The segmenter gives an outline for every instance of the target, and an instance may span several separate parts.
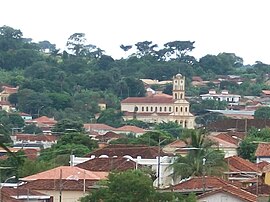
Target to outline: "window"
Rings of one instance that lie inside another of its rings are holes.
[[[153,107],[149,108],[152,110],[150,111],[153,111]]]
[[[144,107],[142,107],[142,111],[144,111]]]
[[[182,106],[180,109],[181,113],[183,110]]]
[[[155,111],[157,112],[157,107],[155,107]]]
[[[138,107],[136,105],[134,108],[135,113],[136,112],[138,111]]]
[[[164,108],[164,112],[168,111],[167,110],[165,106]]]
[[[186,108],[185,106],[185,112],[189,111],[188,110],[187,106]]]
[[[183,99],[183,94],[180,94],[180,99]]]
[[[162,107],[160,107],[160,113],[162,111]]]
[[[171,107],[169,107],[169,112],[171,112]]]
[[[178,111],[178,107],[177,106],[175,110],[176,110],[177,113]]]
[[[148,107],[146,107],[146,111],[148,112]]]
[[[177,99],[177,94],[175,92],[175,99]]]

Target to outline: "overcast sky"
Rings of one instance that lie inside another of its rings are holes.
[[[47,40],[57,45],[58,48],[64,48],[67,40],[69,36],[76,32],[85,33],[88,42],[97,46],[106,51],[106,54],[110,55],[114,58],[119,58],[125,54],[119,47],[121,44],[128,45],[134,45],[135,43],[147,40],[157,44],[162,47],[164,43],[177,40],[183,41],[186,40],[195,41],[195,48],[191,53],[198,59],[208,54],[216,55],[222,52],[234,53],[238,56],[243,58],[245,64],[253,64],[258,61],[270,64],[270,29],[269,25],[270,15],[270,0],[170,0],[53,0],[2,0],[0,4],[1,6],[0,17],[0,26],[7,25],[22,31],[25,37],[31,38],[35,41]]]

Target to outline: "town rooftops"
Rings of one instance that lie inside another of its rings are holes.
[[[57,179],[38,179],[40,180],[29,181],[20,187],[31,190],[59,190],[61,184],[62,191],[83,191],[84,189],[87,190],[91,189],[98,181],[96,180],[90,180],[86,179],[85,181],[82,179],[76,180],[71,179],[69,180],[61,179],[63,180]],[[85,183],[85,188],[84,186]],[[64,183],[64,187],[63,185]]]
[[[70,180],[74,179],[77,180],[81,179],[92,180],[97,180],[106,179],[106,178],[108,174],[107,172],[95,172],[87,170],[82,169],[78,167],[66,166],[62,166],[55,168],[29,176],[22,178],[23,181],[29,181],[41,179],[61,179],[59,178]]]
[[[269,157],[270,155],[270,143],[259,143],[255,153],[255,156],[260,157]]]
[[[231,185],[227,185],[227,186],[220,187],[219,189],[216,189],[212,191],[207,192],[198,196],[198,199],[202,199],[208,196],[209,196],[220,193],[226,193],[231,195],[237,198],[244,200],[242,201],[253,202],[257,201],[257,196],[249,192],[235,186]]]
[[[231,156],[224,159],[226,160],[229,167],[229,171],[232,172],[256,172],[256,173],[260,171],[260,170],[257,166],[257,165],[247,160],[237,156]]]
[[[76,166],[83,169],[93,171],[101,171],[105,172],[116,171],[124,171],[130,169],[135,169],[136,167],[136,163],[133,161],[127,158],[121,157],[106,157],[102,158],[95,158],[84,162],[77,165]]]
[[[18,134],[15,137],[17,142],[18,141],[34,141],[51,142],[55,142],[57,139],[57,137],[53,135],[47,135],[39,134],[41,135],[27,134]]]
[[[106,130],[111,131],[109,130],[114,130],[115,128],[105,124],[99,123],[94,123],[96,124],[90,123],[86,123],[85,125],[84,123],[84,128],[89,131],[94,130]]]
[[[229,133],[220,133],[215,136],[216,137],[225,141],[233,144],[238,145],[239,140],[240,142],[239,138],[235,137],[237,136],[233,137],[234,136],[227,134]]]
[[[114,131],[125,132],[140,133],[144,133],[147,131],[143,129],[136,126],[126,125],[124,126],[120,127],[116,129],[114,129]]]
[[[140,156],[142,158],[149,159],[153,159],[159,156],[159,150],[157,146],[134,145],[127,145],[118,144],[114,145],[109,145],[103,148],[99,149],[96,150],[87,155],[87,157],[95,156],[96,157],[104,156],[111,157],[118,157],[131,156],[132,158],[136,158]],[[163,156],[168,156],[163,152],[161,150],[160,155]]]
[[[205,176],[204,181],[202,177],[194,177],[175,185],[170,188],[171,189],[174,191],[186,193],[191,192],[202,192],[205,185],[205,190],[209,190],[215,189],[226,186],[230,183],[218,177]]]

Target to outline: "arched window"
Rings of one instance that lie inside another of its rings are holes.
[[[138,107],[136,105],[134,108],[135,113],[136,112],[138,111]]]
[[[151,107],[151,111],[153,111],[153,107]]]
[[[180,109],[181,113],[183,110],[182,106]]]
[[[178,112],[178,107],[176,107],[175,111]]]
[[[171,107],[169,107],[169,112],[171,112]]]
[[[144,107],[142,107],[142,111],[144,111]]]
[[[175,93],[175,99],[177,99],[177,93]]]
[[[162,107],[160,107],[160,112],[162,112]]]
[[[146,107],[146,111],[148,112],[148,107]]]
[[[155,107],[155,108],[156,113],[158,108],[156,107]]]
[[[164,108],[164,112],[168,111],[167,110],[165,106]]]
[[[185,112],[189,111],[188,110],[187,106],[186,108],[185,106]]]
[[[185,124],[184,126],[186,129],[187,125],[187,121],[185,121]]]

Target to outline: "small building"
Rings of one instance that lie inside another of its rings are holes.
[[[240,100],[241,96],[236,94],[229,94],[228,90],[222,90],[221,93],[217,93],[215,90],[211,89],[208,94],[203,94],[199,96],[203,99],[202,100],[212,99],[210,100],[225,101],[229,104],[227,105],[238,105]]]

